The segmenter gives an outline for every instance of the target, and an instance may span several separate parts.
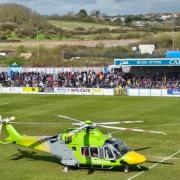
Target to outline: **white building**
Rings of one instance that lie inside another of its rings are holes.
[[[139,53],[142,54],[153,54],[155,51],[155,45],[153,44],[143,44],[139,45]]]

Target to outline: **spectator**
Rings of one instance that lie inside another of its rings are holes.
[[[149,73],[142,77],[138,77],[132,74],[123,74],[121,70],[114,70],[113,72],[109,72],[105,73],[101,72],[97,73],[93,71],[86,71],[78,72],[80,71],[72,72],[61,72],[55,76],[52,74],[43,73],[35,72],[22,72],[24,73],[14,72],[8,73],[4,72],[0,73],[0,85],[4,87],[39,87],[43,88],[48,87],[70,87],[83,88],[81,87],[90,88],[114,88],[116,87],[121,89],[120,91],[127,88],[180,88],[180,79],[172,76],[168,77],[165,73],[161,73],[157,72],[154,76]],[[180,75],[176,75],[176,77],[180,76]],[[116,90],[121,93],[118,89]]]

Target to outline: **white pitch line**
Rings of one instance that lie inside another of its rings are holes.
[[[8,105],[10,103],[3,103],[1,104],[0,105],[1,106]]]
[[[148,158],[160,159],[164,159],[168,157],[155,156],[145,156]],[[171,160],[179,160],[180,158],[168,158]]]
[[[180,153],[180,150],[175,153],[163,159],[159,162],[149,167],[149,169],[151,169],[157,166],[161,163],[166,161],[167,160]],[[128,180],[131,180],[139,176],[145,172],[146,171],[141,171],[141,172],[129,178]]]

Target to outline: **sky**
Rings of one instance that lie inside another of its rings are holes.
[[[85,9],[87,12],[91,12],[93,10],[100,10],[100,11],[109,15],[117,15],[138,14],[145,14],[149,13],[166,12],[176,12],[180,13],[180,0],[0,0],[0,3],[15,3],[23,5],[32,9],[38,12],[43,15],[47,15],[56,14],[63,15],[69,13],[67,12],[72,12],[76,13],[81,9]]]

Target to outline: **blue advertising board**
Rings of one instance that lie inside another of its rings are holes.
[[[167,94],[170,95],[180,95],[180,89],[167,89]]]
[[[169,58],[180,58],[180,51],[167,51],[166,53],[166,57]]]
[[[114,65],[125,66],[180,66],[180,58],[142,58],[140,59],[115,59],[114,61]]]

